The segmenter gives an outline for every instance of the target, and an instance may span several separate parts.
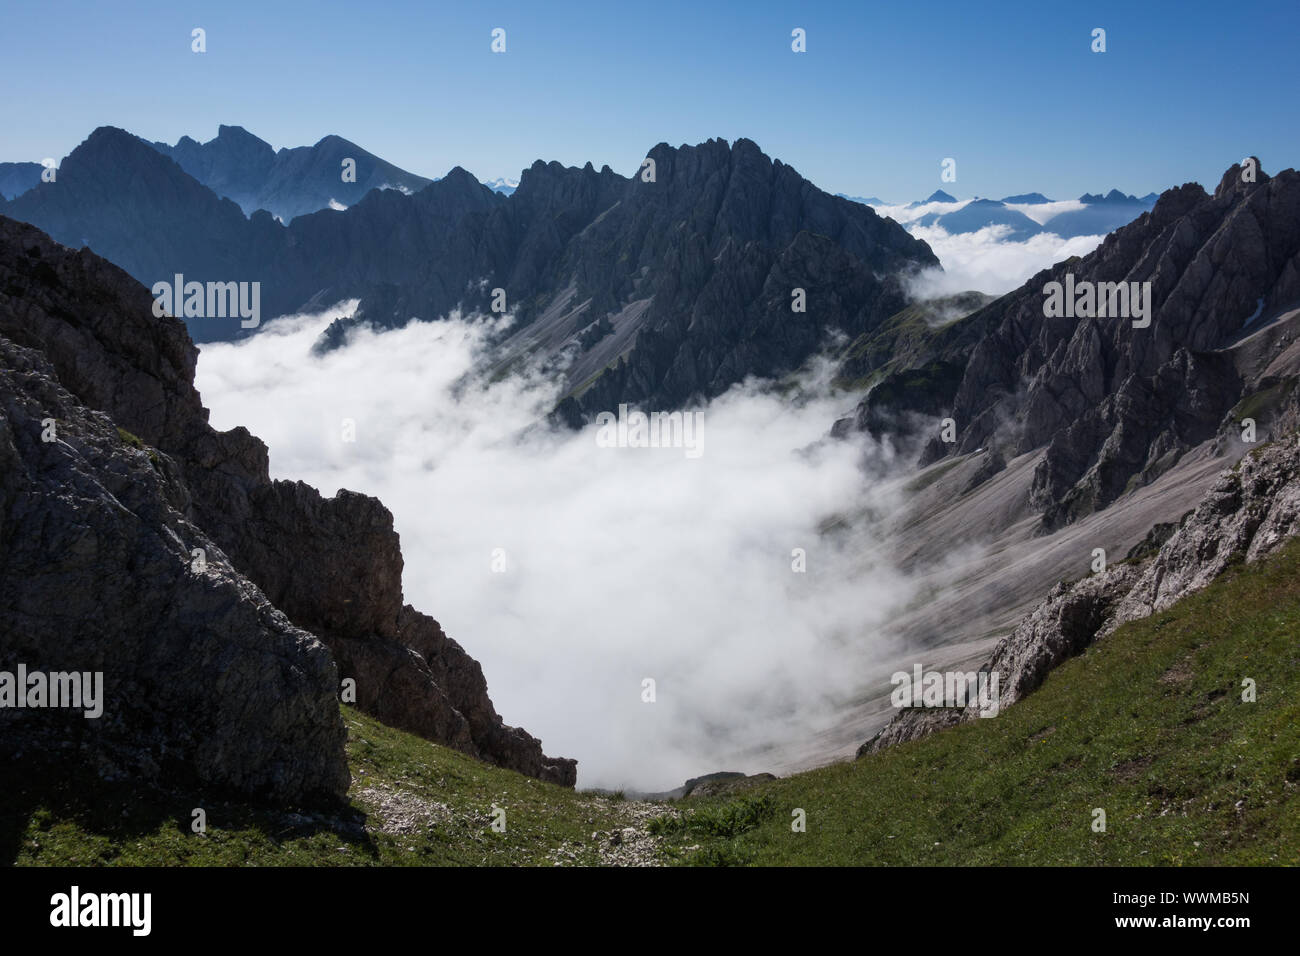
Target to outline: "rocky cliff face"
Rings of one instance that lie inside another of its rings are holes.
[[[869,395],[857,411],[852,425],[873,430],[910,409],[955,418],[958,440],[947,445],[932,435],[922,455],[923,464],[993,446],[1007,459],[1043,448],[1030,493],[1047,532],[1101,509],[1132,488],[1150,483],[1173,466],[1186,451],[1215,436],[1232,410],[1244,398],[1278,384],[1254,375],[1236,360],[1241,341],[1300,303],[1300,174],[1288,169],[1271,178],[1260,169],[1250,183],[1239,165],[1231,167],[1211,196],[1195,183],[1165,192],[1150,212],[1111,234],[1091,255],[1059,264],[934,337],[928,360],[960,365],[960,376],[928,377],[913,385],[902,379],[917,368],[895,369],[879,395]],[[1150,283],[1152,306],[1149,327],[1135,328],[1131,317],[1046,317],[1044,289],[1051,282],[1066,283],[1069,274],[1074,284],[1111,282]]]
[[[42,354],[0,335],[0,670],[103,673],[103,716],[88,720],[81,710],[0,709],[0,751],[9,762],[25,751],[92,763],[104,773],[225,787],[282,801],[342,796],[350,783],[343,748],[346,733],[336,703],[338,671],[327,650],[314,636],[296,627],[229,563],[216,544],[185,515],[188,494],[176,463],[164,454],[137,446],[103,414],[87,408],[58,382],[58,375]],[[202,567],[194,566],[194,548],[208,555]],[[53,418],[56,441],[43,441]]]
[[[1152,558],[1117,565],[1073,584],[1058,584],[997,647],[982,669],[999,674],[1000,706],[1011,705],[1040,686],[1050,671],[1124,623],[1155,614],[1210,583],[1236,561],[1252,562],[1267,555],[1300,531],[1300,445],[1294,433],[1257,450],[1222,475],[1198,507],[1185,517]],[[900,711],[886,727],[859,749],[859,756],[978,717],[975,707]]]
[[[358,705],[388,721],[500,765],[570,786],[576,777],[575,761],[544,756],[538,741],[519,729],[504,726],[491,703],[480,667],[431,620],[402,603],[400,546],[389,512],[377,500],[343,491],[328,500],[306,484],[269,480],[267,448],[242,428],[223,433],[212,430],[192,380],[197,352],[179,321],[153,318],[151,294],[115,267],[87,251],[71,253],[31,227],[0,218],[0,335],[24,354],[38,354],[53,381],[91,414],[132,434],[169,469],[168,499],[178,516],[209,542],[209,566],[227,567],[260,604],[302,642],[324,641],[338,664],[338,675],[322,650],[320,667],[329,668],[330,714],[337,725],[337,679],[355,678]],[[5,580],[18,593],[33,590],[41,559],[38,555]],[[166,619],[140,627],[141,641],[175,640]],[[70,505],[64,519],[75,526],[77,509]],[[136,559],[128,548],[118,555],[128,565]]]
[[[854,336],[876,326],[906,304],[899,275],[938,263],[927,246],[866,207],[823,193],[785,164],[767,158],[752,141],[741,139],[730,147],[721,139],[673,151],[663,143],[650,152],[658,177],[653,184],[634,179],[624,187],[618,203],[582,233],[569,252],[577,269],[575,305],[584,299],[586,275],[621,276],[621,286],[607,288],[574,324],[579,328],[607,314],[616,333],[630,321],[636,333],[635,346],[613,354],[605,365],[576,363],[575,386],[587,370],[596,376],[587,388],[574,394],[565,412],[572,418],[585,417],[628,401],[650,408],[676,407],[694,398],[714,397],[748,375],[775,376],[790,371],[823,345],[831,331]],[[793,310],[793,290],[803,289],[806,311]],[[613,270],[597,253],[612,249]]]

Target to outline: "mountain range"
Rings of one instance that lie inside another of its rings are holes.
[[[172,146],[158,141],[149,145],[175,161],[182,169],[218,195],[235,201],[247,216],[262,208],[286,224],[298,216],[324,209],[352,205],[373,189],[393,189],[408,193],[418,191],[432,181],[396,167],[347,140],[333,135],[324,137],[311,147],[283,148],[278,151],[241,127],[220,125],[217,137],[203,144],[185,136]],[[353,164],[350,179],[343,178],[347,163]]]
[[[398,190],[373,190],[343,211],[317,211],[281,224],[263,210],[246,217],[235,202],[218,196],[171,159],[124,130],[100,128],[63,161],[57,183],[44,183],[0,207],[5,214],[40,227],[65,245],[92,247],[148,286],[179,273],[188,281],[259,281],[267,317],[358,298],[358,313],[331,329],[321,347],[330,347],[358,324],[395,327],[415,318],[434,320],[454,311],[488,313],[500,288],[515,324],[499,350],[503,367],[524,359],[549,359],[570,384],[561,415],[575,422],[608,407],[612,397],[670,407],[719,394],[749,374],[776,375],[795,369],[834,333],[857,336],[905,305],[903,279],[911,272],[939,264],[927,245],[868,207],[826,194],[746,139],[651,149],[656,180],[622,177],[609,170],[535,162],[509,197],[492,191],[458,167],[410,196]],[[244,334],[237,319],[191,318],[186,321],[196,342],[229,339]],[[798,312],[791,296],[802,288],[808,305]]]
[[[939,264],[927,245],[867,206],[823,192],[747,139],[651,149],[654,180],[537,161],[509,196],[492,191],[459,168],[413,192],[375,188],[344,211],[314,211],[283,225],[261,210],[248,217],[157,149],[125,131],[104,127],[65,158],[56,183],[43,183],[3,205],[5,214],[33,223],[68,245],[91,244],[147,285],[177,273],[196,281],[258,279],[269,316],[359,298],[359,308],[329,329],[317,347],[335,347],[357,326],[397,327],[414,318],[433,321],[454,311],[488,313],[499,288],[515,321],[495,349],[498,371],[540,360],[569,383],[558,412],[574,425],[623,402],[670,409],[717,395],[747,376],[775,377],[791,372],[837,333],[858,340],[891,334],[886,322],[907,307],[906,276]],[[932,336],[927,353],[932,374],[918,391],[892,378],[878,384],[857,414],[858,426],[872,429],[894,395],[907,410],[931,413],[954,402],[971,420],[957,449],[984,447],[1007,415],[1022,423],[1007,453],[1021,455],[1069,425],[1072,437],[1053,446],[1030,492],[1052,526],[1112,501],[1132,480],[1149,481],[1164,468],[1166,455],[1216,427],[1238,388],[1219,354],[1233,323],[1286,301],[1290,281],[1277,263],[1262,264],[1246,239],[1192,265],[1182,247],[1242,201],[1263,202],[1261,188],[1290,197],[1288,173],[1249,189],[1226,180],[1212,197],[1193,184],[1168,191],[1154,204],[1117,191],[1080,197],[1086,207],[1054,218],[1138,215],[1080,263],[1063,262],[1049,272],[1095,282],[1154,276],[1155,330],[1145,335],[1121,323],[1107,326],[1108,346],[1095,322],[1042,319],[1041,277]],[[1137,428],[1128,407],[1109,392],[1134,374],[1182,377],[1186,395],[1205,396],[1160,413],[1178,415],[1163,431]],[[243,153],[297,162],[295,151],[274,153],[239,128],[223,127],[220,135],[185,161],[208,156],[208,176]],[[1285,262],[1294,240],[1284,214],[1233,213],[1232,223],[1277,233],[1254,241]],[[933,220],[969,231],[990,217],[1023,216],[1004,203],[978,199]],[[237,320],[190,318],[196,341],[241,335]],[[1194,309],[1187,271],[1204,285],[1207,275],[1224,275]],[[851,381],[883,372],[851,358],[843,374]],[[891,356],[890,376],[918,374],[885,348],[870,353]],[[1167,314],[1196,326],[1185,335],[1173,332]],[[1012,323],[997,343],[984,341],[1002,321]],[[1105,359],[1085,375],[1079,355]],[[925,462],[953,451],[929,444]],[[925,202],[947,204],[952,197],[938,190]],[[1061,362],[1052,376],[1029,368]],[[1062,337],[1032,345],[1049,332]]]
[[[345,208],[359,200],[372,189],[393,189],[410,194],[437,180],[407,172],[341,137],[330,134],[311,146],[276,149],[241,127],[220,124],[217,137],[203,144],[186,135],[174,144],[147,141],[154,149],[176,161],[188,174],[220,196],[235,201],[247,216],[262,208],[283,223],[310,212]],[[0,198],[13,199],[39,185],[42,166],[37,162],[0,162]],[[484,185],[496,192],[509,196],[519,183],[499,177]],[[350,161],[347,177],[343,172]]]
[[[1132,221],[1152,207],[1157,197],[1154,193],[1140,198],[1113,190],[1105,194],[1085,194],[1073,201],[1055,201],[1037,192],[1009,196],[999,200],[976,197],[970,200],[961,200],[942,190],[937,190],[924,200],[911,202],[900,208],[877,200],[867,202],[880,212],[897,216],[908,226],[941,227],[950,235],[969,234],[990,227],[1002,228],[1001,240],[1021,242],[1041,234],[1050,233],[1065,239],[1081,236],[1104,235]]]

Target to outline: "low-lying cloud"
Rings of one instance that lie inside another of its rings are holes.
[[[927,242],[941,262],[942,269],[925,270],[910,283],[910,292],[915,299],[927,299],[969,291],[1000,295],[1017,288],[1039,271],[1074,255],[1086,255],[1097,247],[1105,236],[1099,235],[1065,238],[1047,231],[1022,241],[1011,241],[1007,237],[1013,230],[1007,225],[992,225],[971,233],[951,234],[940,225],[921,225],[920,220],[930,215],[941,216],[963,209],[972,200],[959,200],[952,203],[932,202],[914,206],[907,204],[872,206],[878,214],[892,218],[914,236]],[[1079,200],[1063,200],[1040,204],[1007,204],[1007,208],[1021,212],[1042,226],[1063,213],[1086,208]]]
[[[1017,288],[1038,272],[1071,256],[1088,254],[1102,242],[1103,236],[1085,236],[1066,239],[1052,233],[1041,233],[1022,241],[1009,241],[1005,237],[1011,229],[1004,225],[989,226],[972,233],[950,234],[941,227],[913,225],[908,229],[912,235],[927,242],[942,264],[942,269],[923,270],[911,283],[909,290],[914,298],[925,299],[974,290],[998,296]]]
[[[197,381],[216,428],[245,425],[269,444],[273,477],[307,480],[327,495],[344,488],[376,495],[393,511],[404,551],[406,600],[432,616],[482,664],[498,712],[541,738],[548,753],[579,758],[579,785],[666,790],[699,773],[725,769],[753,772],[769,769],[755,753],[769,743],[797,749],[859,695],[886,653],[885,623],[910,596],[908,583],[892,569],[863,514],[890,510],[859,471],[862,455],[883,453],[859,443],[824,441],[830,424],[852,407],[853,398],[829,393],[825,366],[814,371],[801,401],[748,382],[703,407],[703,454],[695,459],[674,448],[599,447],[594,425],[579,433],[539,425],[559,395],[556,384],[528,372],[490,383],[477,372],[492,329],[488,322],[455,318],[382,333],[358,331],[344,349],[312,357],[313,340],[345,306],[323,314],[280,318],[243,343],[203,345]],[[819,534],[833,519],[847,520],[848,532]],[[804,549],[807,572],[793,572],[794,549]],[[643,702],[645,679],[655,680],[655,703]],[[343,420],[355,422],[355,442],[343,441]],[[493,571],[494,551],[506,570]]]

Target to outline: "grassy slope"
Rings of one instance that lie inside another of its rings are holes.
[[[186,793],[170,793],[109,786],[96,779],[28,779],[0,791],[0,863],[59,865],[544,865],[597,862],[606,838],[590,840],[592,832],[621,828],[638,805],[570,790],[480,763],[460,753],[381,724],[349,707],[343,708],[350,735],[347,746],[353,778],[350,809],[333,813],[293,812],[221,802]],[[190,830],[192,808],[201,806],[207,810],[207,834],[195,835]],[[505,833],[492,831],[492,804],[506,809]]]
[[[976,292],[967,292],[910,305],[882,322],[878,328],[858,336],[842,351],[838,385],[848,388],[866,388],[896,372],[920,367],[946,355],[945,343],[959,318],[972,314],[992,301],[993,297]]]
[[[1052,673],[1040,690],[995,718],[978,721],[865,758],[778,781],[731,801],[700,801],[705,817],[742,816],[747,805],[758,810],[762,822],[736,834],[736,826],[696,828],[708,862],[775,864],[1162,864],[1300,864],[1300,541],[1293,541],[1277,557],[1230,572],[1209,588],[1146,620],[1128,625]],[[790,811],[798,806],[807,812],[807,833],[791,833]],[[1241,702],[1243,677],[1257,681],[1257,703]],[[1107,832],[1091,830],[1094,807],[1107,811]]]
[[[788,864],[1300,864],[1300,544],[1298,540],[1267,562],[1234,570],[1210,588],[1161,614],[1125,627],[1053,673],[1039,691],[994,719],[982,720],[869,757],[775,781],[738,796],[689,800],[649,825],[659,838],[649,855],[664,862]],[[644,805],[576,793],[488,766],[345,709],[354,782],[351,811],[328,816],[288,813],[103,784],[95,778],[45,781],[27,776],[0,789],[0,861],[24,864],[383,864],[544,865],[608,861],[609,832],[658,811]],[[207,835],[190,833],[190,808],[202,805],[209,811]],[[508,812],[505,834],[490,829],[493,802]],[[1258,702],[1241,702],[1241,678],[1256,679]],[[790,832],[791,809],[807,811],[807,833]],[[1107,833],[1090,828],[1096,806],[1107,810]]]

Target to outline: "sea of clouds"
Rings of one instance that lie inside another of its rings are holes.
[[[813,736],[835,727],[897,647],[888,636],[890,619],[915,595],[915,584],[893,569],[881,541],[879,516],[896,512],[895,483],[879,480],[904,466],[865,438],[828,442],[828,426],[851,409],[857,398],[831,389],[829,361],[814,362],[803,374],[797,400],[758,381],[739,386],[703,407],[703,454],[696,459],[677,449],[599,447],[596,425],[578,433],[545,426],[561,386],[536,369],[497,379],[484,372],[493,337],[509,319],[453,318],[385,332],[359,330],[343,348],[319,357],[310,350],[322,329],[356,304],[344,303],[324,313],[279,318],[242,343],[203,346],[197,382],[218,429],[244,425],[270,445],[272,477],[308,481],[327,495],[344,488],[377,496],[392,510],[403,543],[405,600],[431,615],[482,664],[494,703],[505,720],[541,737],[548,753],[579,758],[579,785],[648,791],[670,789],[691,776],[722,769],[756,772],[790,760]],[[1102,237],[1061,238],[1049,233],[1010,243],[1002,226],[956,235],[914,221],[927,212],[952,212],[960,203],[880,208],[930,244],[944,266],[911,281],[917,299],[966,291],[1005,293],[1055,261],[1091,251]],[[807,572],[791,570],[795,548],[806,551]],[[655,680],[655,702],[645,702],[644,680]],[[355,441],[343,441],[343,420],[354,422]],[[493,554],[504,554],[504,572],[493,571]]]
[[[973,290],[1000,295],[1018,288],[1039,271],[1070,257],[1087,255],[1101,243],[1103,236],[1086,236],[1064,239],[1052,233],[1041,233],[1018,243],[1004,238],[1010,230],[1005,226],[989,226],[972,233],[950,234],[941,227],[913,225],[908,229],[912,235],[927,242],[944,268],[924,270],[909,284],[909,294],[921,300]]]
[[[1094,250],[1105,237],[1100,235],[1064,238],[1048,231],[1021,241],[1011,241],[1007,237],[1011,230],[1008,226],[990,226],[971,233],[951,234],[939,225],[923,225],[918,221],[930,214],[942,215],[960,210],[972,200],[960,200],[953,203],[932,202],[914,206],[908,204],[872,205],[877,214],[895,219],[912,235],[927,242],[942,264],[942,269],[924,270],[911,284],[909,291],[915,298],[926,299],[973,290],[999,296],[1022,285],[1032,276],[1055,263],[1076,255],[1083,256]],[[1019,211],[1041,225],[1048,226],[1053,217],[1086,207],[1077,200],[1064,200],[1041,204],[1008,204],[1008,208]]]
[[[505,720],[540,736],[548,753],[579,758],[579,786],[663,790],[701,773],[724,769],[757,772],[835,722],[887,655],[886,623],[913,591],[882,551],[872,517],[891,513],[895,505],[884,485],[863,479],[863,456],[888,469],[889,452],[860,440],[827,441],[829,425],[852,408],[855,398],[831,391],[827,362],[810,365],[796,400],[752,381],[703,406],[703,455],[693,459],[677,448],[600,448],[594,425],[581,432],[554,430],[543,423],[559,394],[557,384],[531,371],[493,382],[479,371],[494,325],[458,317],[387,332],[359,331],[339,351],[313,357],[310,346],[332,319],[351,310],[345,303],[327,313],[279,318],[242,343],[203,345],[197,382],[216,428],[245,425],[269,444],[272,477],[305,480],[329,496],[341,487],[378,496],[392,512],[403,543],[405,600],[431,615],[482,664],[494,703]],[[807,572],[792,570],[795,548],[806,551]],[[343,441],[343,419],[355,421],[355,442]],[[655,702],[644,701],[645,679],[655,680]],[[505,572],[493,571],[494,550],[504,551]]]

